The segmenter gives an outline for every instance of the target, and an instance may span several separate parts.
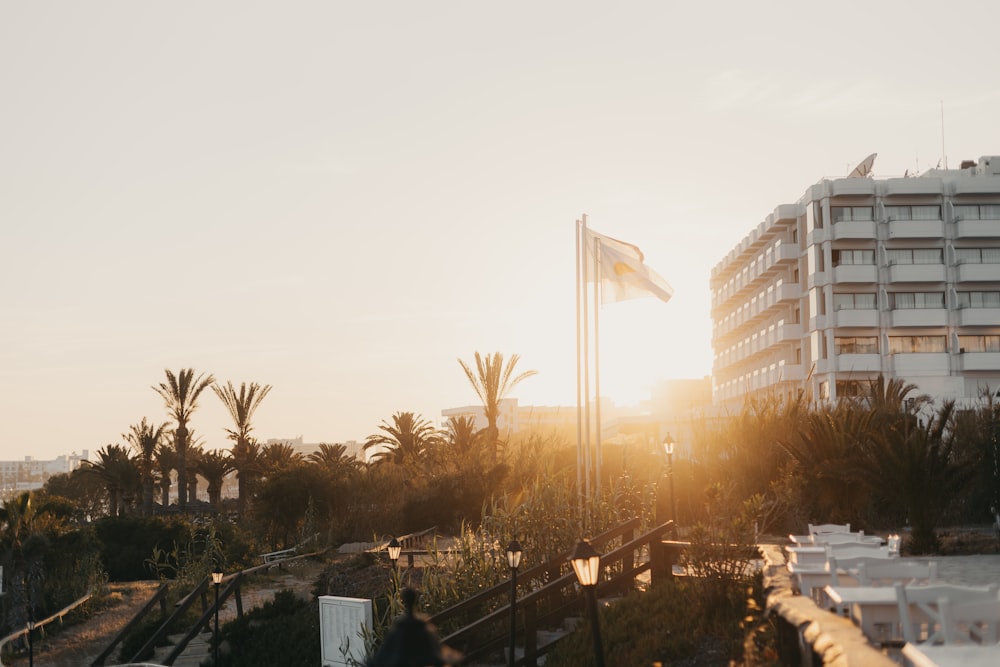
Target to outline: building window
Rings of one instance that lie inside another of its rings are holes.
[[[888,220],[941,220],[940,206],[936,205],[917,205],[915,206],[886,206],[885,210]]]
[[[939,309],[944,307],[944,292],[918,292],[906,293],[898,292],[890,294],[890,299],[891,309],[905,310],[908,309]]]
[[[1000,335],[958,335],[960,349],[960,353],[989,352],[1000,352]]]
[[[863,393],[864,389],[864,385],[862,382],[855,380],[838,380],[836,383],[836,389],[838,398],[842,397],[849,398],[860,397]]]
[[[845,265],[875,265],[875,250],[833,250],[833,262],[834,266]]]
[[[987,204],[981,205],[974,204],[970,205],[954,205],[955,220],[993,220],[1000,219],[1000,205],[994,204]]]
[[[1000,308],[1000,292],[974,291],[958,292],[958,308]]]
[[[831,206],[831,216],[834,224],[843,221],[870,221],[874,220],[873,207],[859,207]]]
[[[837,336],[834,340],[835,353],[838,355],[845,354],[878,354],[878,336],[841,337]]]
[[[889,340],[890,354],[911,353],[939,353],[946,352],[946,336],[890,336]]]
[[[901,264],[919,264],[923,265],[930,264],[943,264],[943,253],[942,249],[891,249],[887,251],[888,261],[890,265]]]
[[[858,293],[834,293],[833,298],[835,311],[846,310],[872,310],[877,308],[877,301],[876,294]]]
[[[955,250],[957,262],[960,264],[967,263],[986,263],[991,264],[1000,263],[1000,248],[959,248]]]

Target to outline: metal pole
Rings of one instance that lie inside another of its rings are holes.
[[[597,667],[605,667],[602,642],[601,640],[595,586],[586,586],[586,590],[588,601],[590,619],[592,630],[596,662]]]
[[[510,637],[510,644],[509,663],[510,667],[514,667],[515,663],[515,650],[516,628],[516,588],[517,568],[511,568],[511,585],[510,600],[511,614]]]
[[[674,489],[674,479],[673,454],[669,453],[668,458],[670,485],[671,509],[671,517],[673,521],[672,530],[673,539],[677,539],[678,534],[677,529],[678,522]]]
[[[28,627],[28,634],[27,634],[29,653],[29,667],[33,667],[33,647],[32,634],[34,623],[32,614],[32,620],[29,620]]]
[[[214,650],[214,666],[219,667],[219,613],[219,583],[214,583],[215,595],[215,607]]]

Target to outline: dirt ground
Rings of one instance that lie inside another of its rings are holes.
[[[153,595],[159,586],[159,581],[109,583],[109,596],[113,603],[81,623],[62,628],[44,638],[35,640],[33,664],[46,667],[87,667]],[[268,572],[242,588],[243,609],[247,611],[271,599],[277,591],[288,589],[307,599],[311,594],[311,589],[325,564],[317,561],[304,560],[290,562]],[[2,667],[26,667],[29,663],[27,653],[14,657],[4,657]],[[235,604],[231,598],[220,610],[220,622],[224,623],[236,617]],[[114,652],[106,664],[113,665],[118,659]]]

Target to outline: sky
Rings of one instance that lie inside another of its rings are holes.
[[[658,381],[711,374],[710,272],[714,265],[779,204],[795,202],[817,180],[842,176],[875,151],[874,177],[882,178],[1000,153],[1000,85],[994,41],[975,28],[1000,20],[998,3],[900,1],[823,3],[520,2],[146,1],[0,1],[0,460],[52,457],[122,442],[121,434],[140,420],[168,421],[163,401],[153,389],[169,369],[194,368],[219,380],[272,385],[253,422],[258,439],[301,437],[307,442],[362,440],[398,411],[412,411],[437,424],[442,409],[479,403],[459,364],[479,351],[521,355],[517,369],[539,371],[512,394],[523,404],[576,405],[575,221],[586,213],[590,228],[640,246],[647,264],[676,289],[668,304],[649,297],[601,308],[601,390],[620,405],[636,404]],[[204,393],[191,424],[209,449],[226,447],[227,415],[214,394]]]

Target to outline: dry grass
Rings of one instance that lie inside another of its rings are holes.
[[[43,639],[36,638],[34,650],[35,664],[50,667],[84,667],[90,664],[124,626],[154,594],[159,585],[158,581],[110,583],[106,606],[81,623],[63,628]],[[292,589],[299,597],[310,598],[312,586],[326,564],[319,561],[305,560],[292,562],[265,575],[255,577],[242,589],[242,599],[245,612],[269,601],[278,590]],[[224,623],[236,617],[235,604],[231,598],[222,607],[219,620]],[[23,667],[28,665],[27,653],[13,657],[4,656],[4,667]],[[116,657],[114,653],[107,663],[114,664]]]
[[[113,583],[108,586],[107,606],[83,622],[59,629],[53,634],[35,641],[34,651],[35,663],[49,667],[78,667],[89,665],[118,632],[150,598],[159,586],[159,581]],[[20,667],[29,664],[28,655],[4,657],[4,666]]]

